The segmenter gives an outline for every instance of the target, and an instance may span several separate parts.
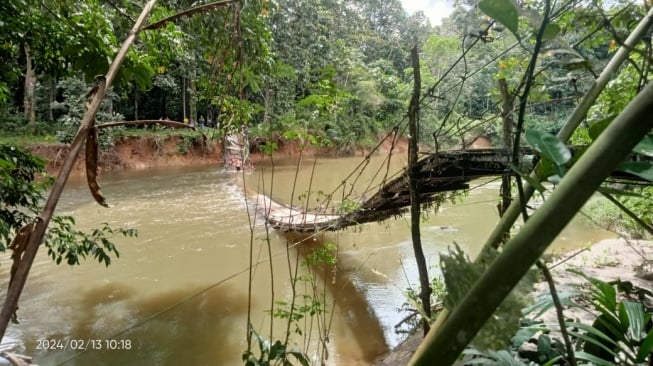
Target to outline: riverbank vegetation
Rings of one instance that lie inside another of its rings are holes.
[[[27,141],[56,142],[71,145],[62,170],[64,182],[84,142],[90,187],[97,199],[98,149],[107,149],[119,138],[147,135],[162,143],[173,134],[183,155],[195,141],[220,140],[227,134],[247,130],[251,141],[265,156],[273,157],[280,138],[300,140],[299,155],[306,144],[329,145],[342,153],[376,145],[381,135],[408,136],[412,164],[420,152],[468,147],[481,138],[509,151],[513,164],[502,181],[501,220],[476,261],[458,249],[441,257],[445,291],[438,291],[438,315],[431,315],[432,279],[428,277],[419,239],[420,194],[411,186],[413,241],[422,287],[411,295],[428,336],[412,360],[416,364],[466,362],[476,364],[638,364],[649,360],[653,344],[649,291],[638,298],[619,297],[620,285],[580,274],[593,287],[581,306],[595,314],[592,324],[566,323],[563,306],[573,294],[559,295],[542,256],[551,241],[596,190],[608,200],[590,207],[590,216],[600,223],[624,214],[618,229],[643,238],[652,234],[651,172],[652,58],[650,4],[629,2],[535,1],[487,0],[457,3],[450,16],[435,26],[421,13],[406,15],[399,1],[226,1],[207,3],[168,1],[142,6],[134,2],[9,0],[0,4],[0,60],[0,130],[5,144],[23,144]],[[324,362],[328,356],[328,308],[324,287],[337,258],[337,244],[308,252],[305,263],[287,263],[292,285],[290,297],[279,301],[272,292],[270,316],[288,323],[282,336],[267,335],[248,324],[244,364],[255,365]],[[535,267],[549,284],[549,302],[542,306],[556,309],[559,341],[545,335],[552,327],[519,324],[535,274]],[[528,144],[541,155],[533,171],[521,166],[521,148]],[[310,351],[306,325],[319,324],[319,349]],[[198,130],[181,132],[156,126],[171,119]],[[34,222],[44,236],[54,208]],[[535,191],[547,199],[534,211],[527,203]],[[305,337],[301,351],[290,348],[294,336]],[[537,347],[525,356],[520,350],[532,337]],[[623,179],[605,181],[614,169],[625,173]],[[123,126],[100,129],[104,123],[131,121]],[[6,229],[6,237],[21,231],[18,224]],[[525,224],[510,238],[517,217]],[[507,342],[516,331],[520,341],[509,346]],[[302,264],[309,269],[306,278],[299,275]],[[12,156],[1,160],[11,169]],[[249,242],[254,245],[254,227]]]

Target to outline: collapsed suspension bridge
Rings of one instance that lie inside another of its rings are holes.
[[[258,206],[264,214],[266,220],[273,228],[287,232],[303,232],[334,231],[360,224],[384,220],[401,215],[410,204],[409,183],[409,169],[404,169],[403,173],[384,183],[376,193],[367,199],[357,202],[354,209],[338,213],[329,213],[324,210],[311,211],[275,202],[269,197],[259,194],[257,198]],[[412,176],[417,182],[420,203],[425,204],[435,201],[437,193],[468,189],[470,181],[482,177],[502,175],[509,171],[512,160],[512,152],[505,149],[478,149],[474,150],[463,150],[447,151],[430,154],[420,160],[412,169]],[[525,148],[520,151],[523,157],[522,166],[533,166],[538,158],[537,153],[530,149]],[[629,179],[638,179],[626,173],[615,171],[612,176]]]

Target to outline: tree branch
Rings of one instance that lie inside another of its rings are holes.
[[[192,16],[199,13],[207,13],[226,6],[232,3],[238,2],[241,0],[224,0],[222,1],[216,2],[203,5],[197,6],[173,15],[151,24],[150,24],[141,29],[144,30],[149,30],[158,29],[163,27],[167,24],[176,20]]]

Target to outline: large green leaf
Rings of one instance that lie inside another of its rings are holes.
[[[653,182],[653,162],[644,162],[628,161],[620,164],[618,170],[635,175],[643,179]]]
[[[612,115],[601,120],[594,122],[590,123],[589,131],[588,131],[590,136],[592,140],[596,140],[600,134],[611,122],[615,119],[616,115]]]
[[[549,23],[545,28],[542,40],[546,41],[550,40],[554,38],[559,34],[561,30],[560,27],[553,23]]]
[[[566,164],[570,160],[572,156],[571,152],[567,146],[559,139],[555,136],[547,132],[534,129],[530,129],[525,132],[525,137],[529,144],[543,155],[553,161],[559,166]]]
[[[551,366],[559,364],[559,360],[560,362],[563,358],[564,357],[560,355],[550,360],[541,366]]]
[[[535,170],[540,180],[546,180],[547,178],[556,174],[556,167],[555,169],[556,164],[552,160],[547,158],[546,156],[542,156],[539,162],[536,166]]]
[[[581,323],[575,322],[565,322],[566,326],[570,329],[569,331],[571,335],[582,340],[586,342],[592,343],[602,348],[614,356],[618,355],[611,349],[606,346],[608,344],[612,346],[618,346],[618,342],[611,337],[600,330],[593,326]],[[578,332],[571,330],[577,328],[586,332],[587,333],[583,333]]]
[[[637,360],[640,361],[644,361],[653,350],[653,329],[651,329],[648,333],[646,338],[643,341],[640,346],[640,348],[637,354]]]
[[[495,19],[507,28],[519,39],[518,29],[519,19],[517,8],[511,0],[482,0],[479,4],[480,10],[491,18]]]
[[[530,318],[536,319],[554,306],[553,300],[549,291],[545,291],[537,296],[534,303],[522,310],[522,315],[531,315]],[[558,288],[557,294],[560,301],[563,306],[572,307],[578,307],[579,305],[574,302],[574,298],[581,294],[579,291],[573,288],[565,286],[565,287]]]
[[[575,355],[576,359],[590,362],[595,365],[600,366],[611,366],[615,365],[611,362],[604,360],[593,355],[582,351],[578,351],[573,354]]]
[[[653,135],[648,134],[650,135],[646,135],[634,149],[635,152],[651,157],[653,157]]]
[[[624,301],[619,304],[620,315],[622,312],[628,320],[628,331],[630,338],[636,341],[639,341],[646,337],[646,322],[644,309],[641,303],[630,301]]]
[[[527,174],[521,172],[517,167],[512,164],[509,164],[510,168],[521,177],[528,182],[529,186],[530,185],[543,195],[547,190],[538,180],[532,178]]]

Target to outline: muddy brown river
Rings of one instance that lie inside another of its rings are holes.
[[[301,204],[300,197],[310,189],[309,201],[334,190],[362,160],[358,158],[303,160],[296,175],[297,162],[262,163],[244,177],[223,171],[221,167],[183,168],[102,174],[100,180],[111,209],[95,204],[81,179],[70,181],[57,213],[74,215],[80,228],[90,229],[106,222],[113,226],[139,229],[138,238],[114,238],[121,255],[107,268],[89,259],[79,266],[55,265],[41,249],[21,299],[18,325],[11,325],[0,349],[33,356],[35,364],[46,365],[242,365],[241,354],[247,347],[248,292],[250,272],[252,278],[251,325],[264,338],[283,339],[290,328],[292,348],[315,350],[325,343],[329,365],[367,365],[402,340],[393,327],[408,314],[397,310],[405,301],[405,289],[418,283],[412,252],[408,218],[404,217],[307,238],[270,231],[268,242],[263,223],[251,204],[252,191],[264,191],[280,202]],[[444,204],[437,214],[431,210],[421,225],[424,250],[433,273],[437,273],[438,255],[455,242],[474,256],[497,221],[498,182],[487,179],[473,182],[469,195],[456,205]],[[304,265],[306,248],[320,248],[325,242],[337,245],[337,266],[313,273],[315,289],[308,280],[297,282],[298,295],[317,293],[327,311],[320,316],[298,320],[300,335],[277,316],[270,326],[272,301],[289,303],[292,298],[289,274],[297,266],[299,275],[309,278]],[[600,240],[611,235],[577,220],[565,230],[554,246],[559,249],[575,247]],[[347,190],[361,195],[381,179],[374,174],[380,161],[373,160],[354,185],[345,185]],[[9,263],[5,254],[0,262],[0,286],[6,289]],[[328,342],[321,344],[319,335],[328,330]],[[251,253],[254,268],[248,272]],[[308,353],[315,361],[319,356],[312,351]],[[255,340],[253,350],[259,350]]]

